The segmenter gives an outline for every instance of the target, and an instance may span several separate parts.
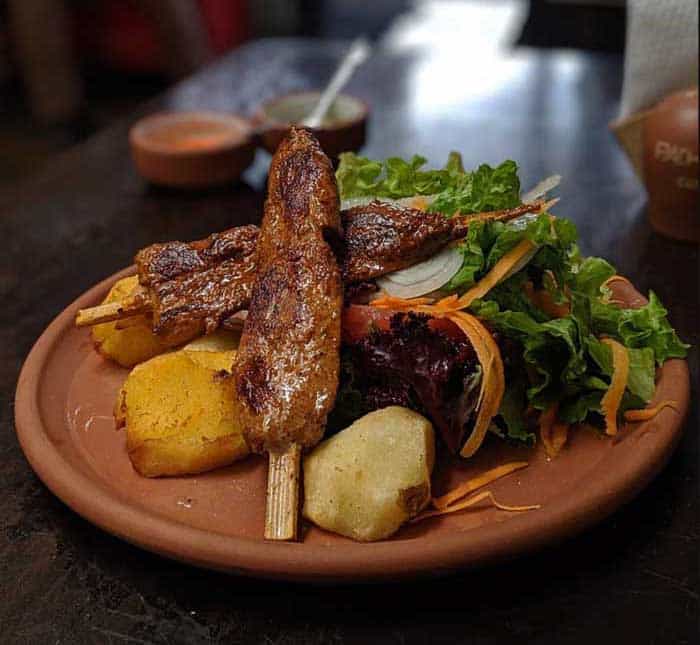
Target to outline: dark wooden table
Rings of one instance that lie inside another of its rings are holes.
[[[698,607],[698,448],[696,403],[682,441],[666,470],[637,499],[601,525],[568,542],[500,566],[441,579],[400,585],[315,587],[250,580],[197,570],[145,553],[94,528],[55,499],[29,469],[13,432],[13,397],[18,371],[33,342],[56,314],[89,286],[129,263],[135,249],[158,240],[197,238],[230,225],[259,220],[267,160],[261,153],[242,186],[190,195],[148,187],[135,173],[128,156],[127,121],[104,132],[57,160],[47,172],[0,194],[1,261],[0,466],[0,641],[4,643],[495,643],[499,642],[596,643],[612,636],[625,643],[695,643]],[[607,256],[643,290],[654,289],[668,306],[672,321],[686,341],[698,344],[698,253],[694,247],[668,241],[651,232],[645,218],[645,193],[606,128],[616,112],[621,79],[620,58],[558,52],[520,51],[469,61],[435,49],[384,53],[357,74],[350,89],[373,105],[368,155],[423,153],[434,164],[442,163],[451,149],[463,150],[467,165],[513,158],[520,162],[524,187],[554,171],[564,175],[559,212],[578,223],[583,252]],[[177,87],[141,111],[203,107],[249,113],[260,100],[287,90],[317,86],[327,78],[343,48],[337,44],[268,41],[251,44]],[[697,383],[697,351],[691,353],[692,382]]]

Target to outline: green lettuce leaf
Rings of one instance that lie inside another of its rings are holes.
[[[509,365],[506,361],[506,377],[507,387],[502,398],[498,414],[498,421],[493,429],[498,435],[514,441],[531,445],[535,443],[535,436],[526,426],[523,412],[527,406],[526,392],[527,382],[525,374],[521,369],[522,365]]]
[[[383,197],[395,199],[417,195],[432,195],[440,192],[456,181],[456,177],[464,174],[461,169],[461,161],[455,158],[456,153],[451,154],[446,167],[438,170],[422,170],[428,160],[415,154],[409,162],[397,157],[393,157],[381,162],[348,152],[340,154],[340,161],[336,174],[341,199],[353,197]]]
[[[487,264],[487,258],[503,229],[503,225],[499,222],[477,222],[468,229],[467,237],[460,244],[458,248],[463,258],[462,265],[459,270],[445,287],[448,292],[462,291],[472,286],[485,271]]]
[[[667,319],[667,312],[654,292],[650,291],[648,304],[638,309],[623,309],[614,304],[604,302],[598,299],[591,302],[592,325],[597,335],[608,335],[620,341],[628,348],[639,348],[648,347],[653,350],[656,363],[660,365],[669,358],[685,358],[689,346],[681,341]]]
[[[336,174],[341,199],[356,197],[382,197],[396,199],[418,195],[436,195],[431,205],[431,210],[451,215],[458,211],[464,214],[509,208],[519,205],[520,185],[515,162],[508,160],[494,168],[485,164],[471,172],[464,172],[460,154],[451,152],[446,165],[440,169],[424,169],[427,159],[416,154],[408,161],[395,157],[380,162],[348,152],[340,154],[340,161]]]
[[[576,230],[568,220],[551,219],[548,213],[542,213],[524,227],[516,224],[493,221],[479,221],[472,224],[465,239],[458,247],[463,259],[461,268],[444,287],[447,292],[464,292],[480,279],[507,253],[525,238],[529,240],[540,247],[536,255],[530,260],[528,272],[536,283],[543,282],[545,270],[555,276],[557,284],[564,285],[569,279],[572,272],[572,254],[575,250]],[[559,293],[555,295],[555,301],[562,301],[563,295]]]
[[[430,206],[430,210],[452,215],[458,212],[465,214],[499,210],[515,207],[520,203],[520,185],[515,162],[508,160],[494,168],[486,164],[481,165],[472,173],[453,174],[454,181],[449,184],[433,201]]]
[[[577,271],[572,280],[574,289],[579,292],[587,295],[591,297],[599,297],[601,294],[601,288],[604,282],[616,273],[615,268],[602,258],[592,257],[588,257],[578,266]]]
[[[650,347],[642,348],[627,348],[630,361],[627,389],[635,396],[645,403],[649,402],[653,396],[655,389],[655,367],[654,350]],[[612,353],[609,347],[590,334],[585,340],[586,350],[600,372],[609,379],[605,381],[597,381],[605,386],[601,388],[598,385],[597,389],[607,389],[613,369],[612,364]]]

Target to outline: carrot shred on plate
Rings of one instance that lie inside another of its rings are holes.
[[[644,409],[627,410],[623,415],[625,420],[631,422],[639,422],[649,420],[653,418],[662,410],[667,407],[679,412],[678,403],[674,400],[664,400],[651,407]]]
[[[550,449],[551,451],[550,456],[555,457],[565,445],[568,439],[568,435],[570,427],[567,423],[559,422],[552,425],[552,435],[550,439]]]
[[[491,491],[486,490],[468,499],[445,508],[425,511],[410,520],[409,523],[415,523],[431,517],[445,515],[461,511],[473,506],[486,499],[494,506],[500,510],[512,512],[520,512],[534,510],[541,508],[539,504],[533,505],[511,506],[503,504],[497,501]]]
[[[540,437],[545,448],[547,456],[551,458],[555,457],[565,445],[568,438],[569,424],[557,421],[558,404],[554,404],[549,408],[541,413],[539,421],[540,431]]]
[[[510,462],[489,470],[475,477],[464,482],[445,494],[432,500],[433,506],[437,509],[444,509],[454,502],[464,497],[474,491],[494,481],[523,468],[528,467],[528,462]]]
[[[603,397],[601,403],[601,407],[605,420],[605,433],[612,436],[617,434],[617,414],[627,385],[629,370],[629,354],[626,348],[620,343],[610,338],[604,338],[600,341],[610,347],[612,352],[613,372],[610,385]]]

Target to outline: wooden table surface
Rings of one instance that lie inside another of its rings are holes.
[[[103,132],[56,160],[46,172],[0,193],[0,235],[6,247],[0,258],[1,327],[0,362],[0,491],[0,641],[6,643],[499,643],[504,641],[589,644],[610,637],[636,643],[695,643],[698,608],[698,467],[697,402],[693,406],[684,437],[669,465],[641,496],[604,523],[570,541],[507,564],[437,580],[398,585],[315,587],[250,580],[198,570],[145,553],[91,526],[57,500],[34,475],[20,451],[13,428],[13,396],[19,369],[31,346],[53,317],[89,286],[128,264],[136,249],[154,241],[197,238],[230,225],[259,220],[268,156],[260,152],[243,185],[193,195],[149,187],[136,175],[128,155],[127,132],[135,117],[160,109],[206,108],[251,113],[261,100],[289,90],[322,85],[344,48],[338,43],[269,40],[252,43],[176,87],[129,120]],[[371,156],[424,154],[432,164],[442,164],[451,148],[463,151],[466,166],[512,158],[519,162],[524,187],[555,171],[564,176],[558,213],[572,218],[579,228],[583,253],[606,256],[642,290],[653,289],[661,296],[680,335],[694,346],[690,359],[693,383],[697,383],[698,305],[698,248],[669,241],[652,233],[645,219],[645,193],[606,127],[617,111],[622,65],[618,57],[551,51],[518,50],[468,62],[448,51],[416,48],[382,53],[354,77],[349,90],[371,103],[372,117],[366,153]]]

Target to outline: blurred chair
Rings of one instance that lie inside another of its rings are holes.
[[[27,92],[30,107],[34,116],[48,123],[67,121],[77,115],[82,107],[84,91],[73,35],[73,9],[85,5],[93,9],[97,3],[60,0],[7,0],[10,26],[17,65]],[[132,7],[142,11],[154,27],[170,76],[178,78],[199,67],[211,57],[209,42],[196,0],[131,0]]]

